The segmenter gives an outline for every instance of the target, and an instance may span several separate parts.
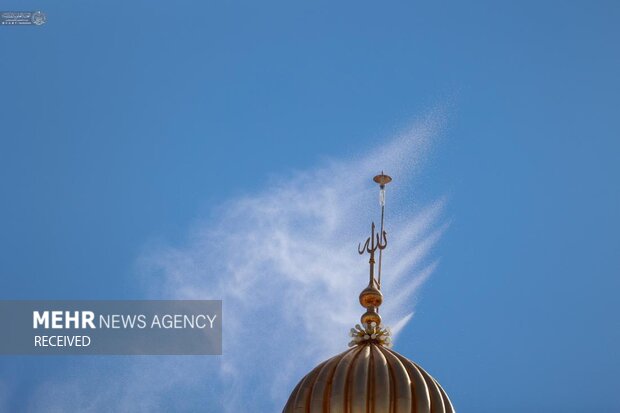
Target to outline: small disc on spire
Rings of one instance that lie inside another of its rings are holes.
[[[378,175],[373,178],[374,182],[378,183],[379,185],[383,187],[384,186],[392,181],[392,179],[389,175],[385,175],[383,171]]]

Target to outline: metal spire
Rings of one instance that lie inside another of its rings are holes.
[[[387,175],[382,171],[380,175],[378,175],[373,178],[374,182],[378,183],[380,187],[379,198],[381,209],[381,220],[380,233],[384,233],[384,224],[385,202],[385,186],[392,181],[391,177]],[[381,287],[381,279],[382,257],[382,248],[379,252],[378,274],[378,278],[379,290]]]
[[[358,246],[358,251],[361,256],[366,252],[370,254],[369,263],[369,285],[360,293],[359,300],[361,305],[368,310],[362,315],[361,321],[363,325],[369,325],[373,323],[377,326],[381,324],[381,318],[378,311],[379,307],[382,303],[383,296],[381,292],[381,268],[382,250],[387,247],[387,234],[384,228],[385,188],[386,183],[391,182],[392,178],[382,173],[374,177],[374,181],[380,185],[380,203],[382,208],[380,232],[376,233],[374,221],[371,226],[371,234],[362,247],[361,242]],[[375,278],[375,251],[379,251],[378,279]]]
[[[381,262],[382,252],[387,246],[387,234],[384,228],[385,198],[385,186],[393,179],[382,172],[380,175],[376,176],[372,179],[380,185],[381,227],[378,233],[376,231],[375,222],[371,223],[371,235],[366,240],[364,244],[358,244],[358,251],[360,255],[367,253],[370,255],[369,262],[369,285],[359,294],[359,303],[367,310],[361,317],[361,325],[357,324],[350,332],[352,339],[348,346],[355,346],[369,342],[384,346],[391,346],[391,334],[388,328],[384,327],[381,323],[381,317],[379,314],[379,307],[382,305],[383,297],[381,290]],[[378,249],[379,253],[378,279],[375,278],[375,254]]]

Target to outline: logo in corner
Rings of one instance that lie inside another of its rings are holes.
[[[47,22],[46,21],[46,16],[43,12],[39,11],[35,11],[37,12],[32,13],[31,19],[32,23],[38,26],[42,25]]]

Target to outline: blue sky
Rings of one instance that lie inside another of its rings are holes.
[[[55,2],[3,1],[2,10],[41,9],[49,19],[43,27],[0,27],[0,193],[0,299],[112,299],[147,298],[160,278],[144,276],[143,259],[164,248],[191,249],[194,230],[224,216],[217,208],[247,197],[278,196],[278,182],[333,162],[348,164],[393,141],[402,131],[439,112],[441,120],[408,188],[413,216],[442,199],[441,222],[449,224],[426,258],[438,267],[409,302],[416,314],[401,333],[395,349],[423,365],[444,385],[459,412],[536,411],[579,412],[620,410],[618,387],[620,335],[620,290],[619,141],[620,54],[618,50],[620,7],[617,2],[402,2],[386,5],[368,2],[252,3]],[[68,376],[79,377],[75,358],[4,357],[0,357],[0,407],[12,411],[39,411],[37,401]],[[183,398],[182,411],[195,411],[210,400],[199,386],[166,390],[166,404]],[[92,362],[111,376],[132,359],[112,358]],[[247,411],[267,411],[273,400],[253,400]],[[354,228],[350,249],[357,247],[359,228]],[[140,397],[156,397],[146,389]]]

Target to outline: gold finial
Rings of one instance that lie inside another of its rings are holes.
[[[371,225],[371,235],[365,242],[363,246],[359,243],[358,248],[359,254],[369,253],[369,285],[360,293],[359,300],[360,304],[367,310],[361,317],[361,327],[358,323],[350,333],[352,340],[348,345],[353,346],[369,341],[382,345],[391,346],[390,330],[381,324],[381,318],[378,310],[383,300],[383,296],[381,292],[381,262],[382,252],[387,246],[387,234],[384,228],[385,192],[385,185],[392,181],[392,178],[386,175],[383,172],[372,179],[380,185],[381,225],[380,232],[376,233],[374,221]],[[374,277],[375,253],[378,249],[379,255],[378,279]]]
[[[379,307],[383,301],[383,294],[381,294],[381,256],[383,251],[387,245],[387,234],[383,229],[383,220],[385,213],[385,186],[393,180],[381,170],[381,175],[377,175],[372,179],[379,184],[380,189],[379,196],[379,202],[381,205],[381,230],[375,234],[375,222],[370,227],[370,237],[367,238],[363,247],[361,243],[357,246],[357,251],[362,255],[366,252],[371,255],[368,263],[370,266],[370,274],[367,287],[360,293],[360,303],[366,310],[361,319],[362,325],[357,324],[350,332],[352,339],[348,346],[353,346],[370,341],[385,346],[391,346],[390,329],[385,327],[381,323],[381,317],[379,314]],[[379,249],[379,278],[375,279],[375,252]]]
[[[382,251],[387,247],[387,234],[384,228],[385,192],[385,185],[392,181],[392,178],[382,172],[372,179],[380,185],[381,223],[381,228],[379,233],[375,233],[375,226],[374,221],[371,226],[371,235],[366,241],[363,247],[359,243],[358,250],[360,256],[366,252],[370,254],[369,265],[369,285],[360,293],[359,300],[361,305],[367,309],[366,313],[361,317],[361,321],[364,325],[372,323],[380,324],[381,320],[378,309],[382,302],[383,297],[381,291],[381,263]],[[375,278],[375,251],[379,251],[378,279]]]

